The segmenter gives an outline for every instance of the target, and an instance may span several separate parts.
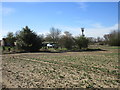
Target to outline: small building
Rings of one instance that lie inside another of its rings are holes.
[[[3,38],[0,43],[2,45],[0,46],[5,46],[6,45],[5,42],[5,38]]]

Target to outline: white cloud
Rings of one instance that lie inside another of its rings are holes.
[[[118,30],[118,24],[116,24],[112,26],[108,27],[106,27],[98,23],[94,24],[91,24],[94,26],[91,28],[85,28],[85,32],[84,30],[85,36],[90,37],[99,37],[97,36],[102,37],[104,36],[102,35],[108,34],[113,30]],[[60,29],[64,31],[62,32],[67,31],[68,31],[73,34],[73,36],[81,35],[81,27],[74,27],[59,25],[55,26],[55,27]]]
[[[118,24],[112,25],[114,26],[107,27],[103,26],[100,24],[97,23],[92,25],[97,25],[99,26],[95,26],[91,28],[85,28],[85,33],[84,31],[85,36],[90,37],[99,37],[97,36],[102,37],[104,36],[102,35],[108,34],[113,30],[117,30],[118,28]],[[70,31],[68,32],[72,33],[73,36],[76,36],[81,35],[81,27],[75,27],[60,25],[56,25],[53,27],[58,28],[61,30],[62,30],[62,35],[64,31]],[[0,30],[0,40],[7,35],[8,32],[10,32],[10,30]],[[47,35],[49,33],[49,29],[47,30],[38,30],[41,32],[36,32],[38,35],[41,34]]]
[[[12,13],[16,11],[15,10],[14,8],[6,7],[2,7],[1,3],[0,5],[0,14],[7,15]]]
[[[7,34],[9,31],[7,30],[3,30],[0,28],[1,29],[0,32],[0,39],[1,41],[3,37],[4,38]]]
[[[9,31],[8,29],[4,29],[2,26],[0,29],[0,40],[5,37],[6,37],[9,32],[13,32],[15,35],[16,31],[14,31],[9,28]]]
[[[42,35],[42,34],[46,36],[49,32],[49,30],[39,30],[42,32],[37,32],[38,35]]]
[[[16,11],[15,10],[14,8],[6,7],[2,7],[2,11],[1,9],[3,15],[7,15],[12,13]]]
[[[92,24],[96,21],[92,20],[88,19],[90,20],[86,19],[83,19],[85,20],[78,18],[80,17],[76,18],[78,17],[74,18],[77,20],[72,21],[78,25],[80,25],[84,27],[87,25],[87,27],[91,26],[95,26],[90,24]]]
[[[80,6],[78,7],[85,11],[87,10],[88,5],[84,2],[80,2],[76,4],[78,4]]]
[[[118,24],[115,24],[115,25],[108,27],[107,27],[100,25],[97,26],[92,28],[86,28],[86,36],[93,37],[99,37],[97,36],[103,37],[103,35],[108,34],[113,30],[118,30]]]
[[[100,24],[102,23],[95,23],[90,25],[93,27],[96,28],[101,28],[105,27]]]

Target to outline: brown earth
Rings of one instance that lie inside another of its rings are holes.
[[[74,52],[54,53],[26,53],[10,54],[6,54],[2,55],[2,83],[3,87],[10,88],[72,88],[70,87],[77,88],[75,87],[84,88],[118,88],[119,83],[118,76],[118,67],[119,69],[118,62],[118,54],[117,49],[106,49],[106,51],[102,51],[84,52]]]

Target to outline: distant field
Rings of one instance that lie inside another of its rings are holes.
[[[27,88],[49,88],[47,87],[53,88],[57,87],[58,88],[68,88],[72,87],[87,88],[118,88],[119,83],[118,76],[119,75],[118,70],[120,68],[118,65],[118,47],[100,46],[90,46],[90,48],[94,48],[101,49],[101,51],[89,51],[73,52],[53,53],[24,53],[10,54],[6,54],[2,55],[3,57],[2,61],[3,63],[3,87],[14,88],[20,88],[18,87]]]

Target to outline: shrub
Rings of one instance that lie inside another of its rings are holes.
[[[78,38],[77,36],[75,40],[77,45],[78,45],[79,49],[83,48],[87,48],[88,46],[89,41],[86,37],[82,36],[78,36]]]
[[[66,32],[65,30],[64,35],[62,35],[59,41],[60,45],[63,47],[68,49],[68,50],[72,49],[72,48],[74,44],[74,40],[71,33],[67,31]]]
[[[113,31],[109,34],[105,35],[104,36],[106,44],[110,45],[111,46],[120,46],[120,31],[118,30],[119,31],[115,30]]]

